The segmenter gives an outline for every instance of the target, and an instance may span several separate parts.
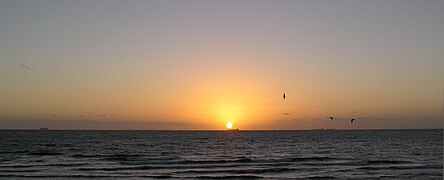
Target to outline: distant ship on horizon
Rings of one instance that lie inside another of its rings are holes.
[[[313,129],[311,130],[317,131],[330,130],[336,130],[334,128],[332,129],[326,129],[322,128],[320,129]]]
[[[48,130],[50,130],[46,127],[41,127],[40,130],[45,130],[43,131]]]

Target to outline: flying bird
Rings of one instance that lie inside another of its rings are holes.
[[[334,120],[334,118],[332,117],[328,117],[332,120]]]
[[[283,99],[286,99],[286,94],[284,92],[283,97]]]
[[[350,123],[351,122],[352,124],[355,120],[356,119],[351,119]]]

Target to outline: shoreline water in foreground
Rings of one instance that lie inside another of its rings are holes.
[[[0,130],[0,178],[79,178],[86,177],[113,178],[144,177],[155,178],[287,178],[378,179],[443,179],[443,129],[421,130],[286,130],[281,131],[253,130],[227,131],[186,131],[168,130],[164,131],[92,130],[50,130]]]

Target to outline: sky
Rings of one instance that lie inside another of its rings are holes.
[[[410,0],[340,1],[222,1],[216,0],[160,1],[78,0],[74,1],[56,0],[19,1],[3,0],[0,4],[0,129],[35,129],[43,126],[52,129],[119,129],[204,130],[225,129],[225,123],[232,122],[234,128],[257,130],[332,128],[341,129],[370,129],[443,128],[444,112],[444,1],[436,0],[414,1]],[[350,124],[352,118],[357,120]]]

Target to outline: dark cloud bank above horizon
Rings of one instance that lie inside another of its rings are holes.
[[[112,120],[114,121],[106,120],[76,120],[42,119],[28,120],[6,119],[2,119],[0,122],[0,129],[38,129],[44,127],[51,129],[70,130],[174,130],[195,129],[199,129],[201,125],[195,123],[173,122],[144,121],[122,121]]]

